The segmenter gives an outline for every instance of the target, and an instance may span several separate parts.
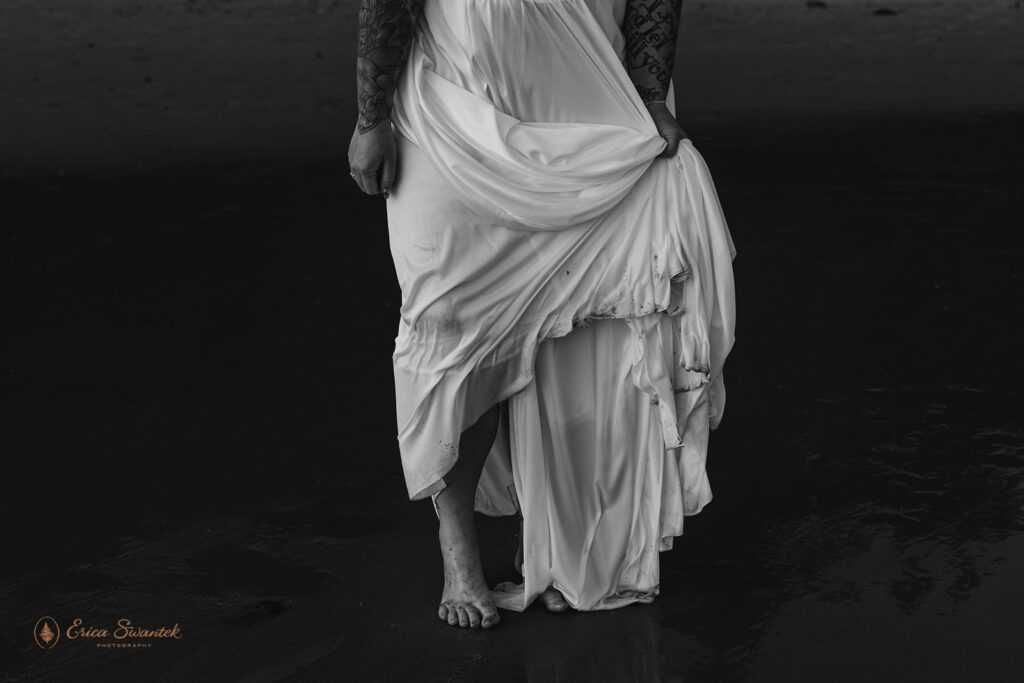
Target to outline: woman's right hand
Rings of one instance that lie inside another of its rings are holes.
[[[350,166],[350,174],[359,186],[361,190],[370,195],[384,194],[386,198],[394,183],[397,166],[397,146],[394,132],[390,119],[385,119],[369,130],[361,132],[357,126],[353,133],[348,152],[348,158]]]
[[[689,137],[685,130],[681,127],[674,115],[670,112],[665,103],[653,103],[647,106],[649,112],[659,133],[666,142],[666,147],[658,157],[672,157],[677,153],[680,142]]]

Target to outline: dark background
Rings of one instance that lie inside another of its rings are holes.
[[[494,632],[456,633],[433,616],[442,574],[430,504],[407,502],[394,436],[391,358],[399,298],[389,254],[383,200],[361,196],[348,179],[345,154],[353,120],[355,3],[269,0],[13,1],[0,8],[0,167],[9,240],[3,496],[5,562],[0,565],[0,680],[902,680],[1020,680],[1024,557],[1024,424],[1021,420],[1020,231],[1024,209],[1024,13],[1013,1],[686,3],[677,72],[680,118],[713,171],[737,246],[738,343],[727,367],[729,406],[708,463],[716,500],[662,558],[662,594],[654,605],[590,614],[506,613]],[[42,615],[103,625],[125,616],[149,625],[180,623],[186,638],[136,652],[99,650],[81,641],[37,649],[31,628]],[[514,521],[480,519],[488,579],[513,579]]]

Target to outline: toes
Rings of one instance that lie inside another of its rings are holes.
[[[496,624],[500,620],[496,608],[492,607],[466,604],[460,604],[456,601],[447,601],[439,606],[438,617],[450,625],[466,628],[488,628]]]
[[[496,608],[491,607],[482,609],[481,626],[486,629],[497,625],[501,619]]]

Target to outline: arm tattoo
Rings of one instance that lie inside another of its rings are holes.
[[[624,21],[624,30],[627,58],[627,70],[641,97],[645,103],[666,100],[673,69],[682,0],[628,0]]]
[[[360,0],[357,69],[358,131],[365,133],[390,117],[394,92],[411,44],[414,21],[420,10],[424,0]]]

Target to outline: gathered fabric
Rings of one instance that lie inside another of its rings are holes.
[[[477,510],[490,514],[524,515],[524,585],[496,592],[501,606],[521,610],[547,585],[556,584],[577,609],[601,609],[650,598],[657,592],[657,554],[682,532],[682,517],[699,511],[711,496],[706,470],[707,432],[721,421],[725,399],[721,370],[734,341],[735,307],[732,262],[735,250],[708,168],[693,144],[683,140],[675,157],[657,158],[666,146],[622,64],[624,0],[426,0],[395,100],[394,124],[400,135],[398,180],[387,204],[391,247],[403,298],[394,361],[399,446],[410,499],[437,495],[457,458],[460,433],[494,405],[509,398],[506,426],[486,464],[477,496]],[[577,439],[553,436],[561,427],[617,424],[611,436],[600,436],[607,428],[577,430]],[[586,563],[614,546],[617,559],[607,572]],[[551,567],[576,562],[576,570],[558,579]],[[588,468],[587,493],[581,497],[579,467]],[[587,364],[600,362],[601,372],[587,372]]]

